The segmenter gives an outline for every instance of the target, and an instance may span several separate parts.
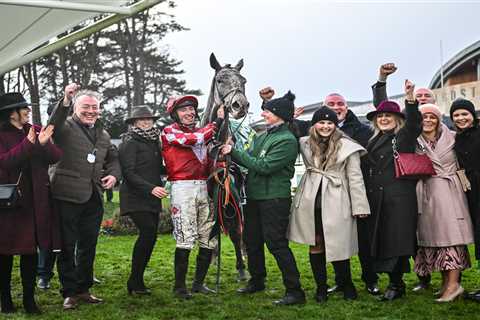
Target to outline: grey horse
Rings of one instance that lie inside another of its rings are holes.
[[[210,65],[216,71],[212,80],[208,102],[202,117],[201,127],[215,119],[219,107],[223,104],[226,114],[225,121],[217,135],[216,142],[217,147],[226,141],[227,137],[233,135],[236,145],[242,147],[247,141],[249,133],[242,121],[237,120],[247,116],[249,103],[245,95],[245,89],[246,79],[239,73],[243,66],[243,58],[233,67],[229,64],[221,66],[213,52],[210,56]],[[219,182],[225,183],[225,172],[218,175],[220,179],[210,179],[211,193],[216,222],[211,237],[218,235],[222,230],[228,234],[234,246],[236,255],[236,267],[238,271],[238,280],[246,280],[245,268],[242,253],[241,231],[243,227],[242,198],[240,190],[243,185],[243,174],[240,167],[228,161],[227,167],[228,174],[232,179],[230,196],[225,194],[225,186]],[[217,291],[219,285],[220,255],[221,245],[219,240],[217,266]],[[219,205],[219,201],[226,197],[230,198],[230,203],[225,206]],[[214,157],[218,156],[218,150]],[[219,170],[215,167],[214,171]]]

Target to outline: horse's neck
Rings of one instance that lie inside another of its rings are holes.
[[[217,101],[215,85],[215,77],[214,77],[211,84],[210,91],[206,107],[201,121],[201,125],[202,127],[214,120],[213,114],[219,105]]]

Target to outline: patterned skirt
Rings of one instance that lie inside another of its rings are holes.
[[[467,246],[463,245],[457,245],[459,246],[443,247],[419,247],[416,254],[414,271],[419,275],[424,276],[428,275],[435,271],[462,270],[471,267],[470,257],[468,251]]]

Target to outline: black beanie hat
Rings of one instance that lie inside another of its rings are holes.
[[[337,127],[338,123],[338,119],[337,115],[333,110],[326,106],[322,106],[315,112],[313,116],[311,121],[312,125],[322,120],[327,120],[332,121]]]
[[[460,109],[464,109],[468,111],[472,114],[474,119],[474,123],[476,122],[475,118],[477,118],[474,104],[469,100],[461,98],[458,98],[452,102],[452,104],[450,108],[450,117],[453,121],[453,114],[456,110]]]
[[[294,113],[294,105],[295,95],[289,90],[283,97],[270,100],[263,104],[262,109],[267,110],[271,112],[280,118],[287,122],[292,121]]]

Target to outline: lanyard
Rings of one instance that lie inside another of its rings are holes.
[[[94,145],[92,146],[96,146],[96,139],[93,138],[84,126],[79,123],[75,120],[74,121],[79,127],[85,135],[89,141]]]

